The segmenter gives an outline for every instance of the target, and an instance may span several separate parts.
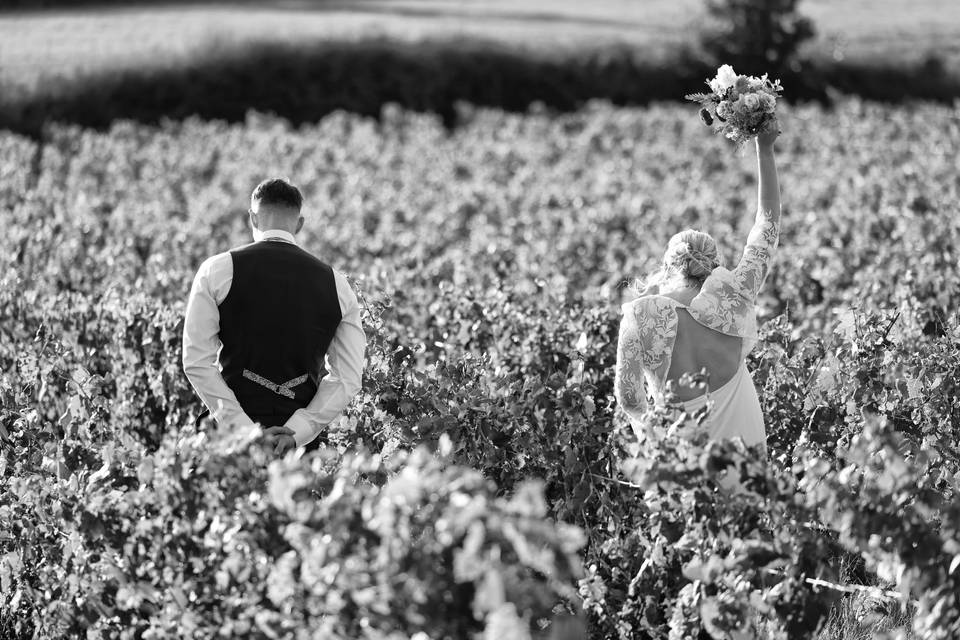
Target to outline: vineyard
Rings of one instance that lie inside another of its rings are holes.
[[[735,443],[705,443],[692,418],[667,407],[652,412],[639,440],[612,401],[619,305],[630,297],[630,281],[652,269],[670,235],[690,225],[713,233],[728,265],[738,257],[756,206],[754,163],[707,133],[690,107],[615,108],[599,102],[564,116],[533,110],[522,115],[463,107],[452,132],[435,117],[387,107],[379,120],[338,113],[301,128],[252,112],[243,125],[190,119],[153,126],[118,121],[106,132],[52,125],[40,141],[0,133],[0,620],[0,638],[352,638],[400,640],[565,638],[583,624],[591,640],[658,638],[960,638],[960,218],[960,111],[945,105],[880,106],[848,99],[830,110],[809,106],[786,107],[778,150],[784,205],[781,245],[761,298],[761,341],[750,357],[768,429],[769,465]],[[307,197],[301,244],[350,275],[362,301],[369,344],[363,391],[313,454],[275,460],[255,430],[192,423],[201,408],[180,369],[180,335],[188,284],[203,258],[249,240],[245,214],[251,188],[266,175],[289,175]]]

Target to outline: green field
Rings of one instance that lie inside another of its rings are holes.
[[[238,637],[397,640],[620,640],[715,637],[749,628],[757,638],[835,640],[954,640],[960,632],[960,128],[955,105],[918,102],[890,105],[841,96],[829,109],[810,103],[783,104],[777,153],[784,203],[782,235],[758,304],[760,340],[747,359],[764,411],[771,465],[734,443],[706,443],[702,431],[671,406],[648,413],[637,437],[615,404],[612,386],[621,304],[635,295],[628,284],[656,267],[669,236],[689,226],[715,235],[727,265],[737,260],[756,208],[754,161],[702,127],[691,104],[622,107],[571,91],[546,108],[459,106],[454,128],[435,107],[466,97],[549,96],[571,76],[568,67],[530,64],[523,56],[481,57],[469,46],[443,69],[429,59],[444,47],[314,47],[297,68],[283,49],[194,68],[186,63],[259,44],[481,38],[550,58],[622,45],[666,66],[703,20],[699,0],[494,0],[333,0],[326,2],[219,3],[0,13],[0,86],[30,92],[103,71],[171,68],[174,72],[87,85],[75,102],[37,101],[27,134],[0,129],[0,522],[0,639]],[[184,299],[204,258],[249,240],[246,215],[251,187],[269,175],[288,175],[305,193],[303,246],[348,274],[360,297],[368,346],[362,390],[313,455],[279,460],[258,443],[258,430],[193,424],[201,408],[180,367]],[[819,58],[908,67],[933,55],[960,71],[960,22],[955,0],[809,1],[804,6],[821,33],[808,52]],[[662,81],[658,68],[583,65],[576,76],[588,89],[617,87],[623,77]],[[264,113],[280,89],[286,90],[287,118]],[[396,74],[373,99],[387,60]],[[96,125],[69,124],[72,109]],[[471,91],[495,75],[495,91]],[[42,122],[59,105],[64,122]],[[217,116],[188,116],[207,104]],[[312,89],[320,100],[296,102]]]
[[[666,57],[676,46],[688,42],[705,15],[700,0],[599,0],[587,3],[570,0],[490,0],[486,2],[447,0],[357,0],[350,2],[199,3],[110,8],[0,13],[0,84],[33,87],[41,76],[96,72],[108,69],[174,65],[204,54],[211,46],[221,50],[241,49],[253,42],[315,42],[319,40],[360,40],[373,37],[387,37],[411,41],[439,38],[483,38],[550,54],[621,45],[631,46],[650,58]],[[820,36],[809,48],[816,57],[909,64],[932,54],[940,56],[951,70],[960,69],[960,7],[952,0],[808,0],[801,9],[815,20]]]
[[[886,106],[845,99],[831,109],[784,105],[777,153],[785,202],[781,240],[759,302],[761,340],[748,362],[761,397],[773,465],[760,465],[732,443],[707,445],[669,409],[649,414],[639,441],[616,409],[612,388],[621,302],[633,295],[625,284],[654,268],[670,235],[689,225],[714,233],[728,265],[738,257],[753,216],[756,190],[753,162],[702,127],[692,107],[615,108],[601,103],[567,115],[476,110],[451,132],[433,115],[390,108],[379,121],[341,112],[298,128],[279,118],[252,114],[240,124],[194,118],[152,126],[120,121],[105,131],[54,125],[41,140],[0,132],[0,450],[0,635],[6,638],[143,637],[244,637],[408,640],[547,639],[555,604],[581,610],[592,640],[697,638],[699,631],[758,626],[761,638],[875,639],[883,628],[902,627],[906,638],[951,640],[960,623],[960,186],[956,169],[960,132],[954,108],[941,105]],[[209,255],[249,240],[245,214],[251,187],[269,174],[289,175],[306,193],[304,246],[350,275],[361,294],[369,346],[362,391],[315,456],[278,461],[256,443],[256,431],[193,426],[199,405],[178,364],[184,300],[196,267]]]

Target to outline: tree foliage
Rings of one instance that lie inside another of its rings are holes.
[[[710,62],[716,66],[729,63],[740,73],[758,76],[768,72],[773,77],[782,77],[788,72],[798,73],[801,69],[802,59],[800,55],[802,46],[816,35],[813,22],[798,11],[799,0],[705,0],[709,22],[700,35],[700,46]]]

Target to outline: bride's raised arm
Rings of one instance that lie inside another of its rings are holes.
[[[770,259],[778,243],[781,212],[780,189],[774,153],[774,142],[779,132],[775,130],[768,133],[760,134],[756,140],[756,148],[758,163],[758,208],[755,222],[749,234],[743,255],[734,271],[736,279],[750,298],[755,298],[761,288],[769,270]]]

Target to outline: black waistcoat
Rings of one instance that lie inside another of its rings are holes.
[[[342,317],[333,269],[294,244],[280,241],[260,241],[230,251],[233,264],[233,277],[228,294],[220,305],[220,339],[223,346],[219,356],[224,380],[236,396],[245,413],[252,419],[266,426],[281,425],[298,409],[306,406],[314,396],[320,379],[325,373],[323,360]]]

